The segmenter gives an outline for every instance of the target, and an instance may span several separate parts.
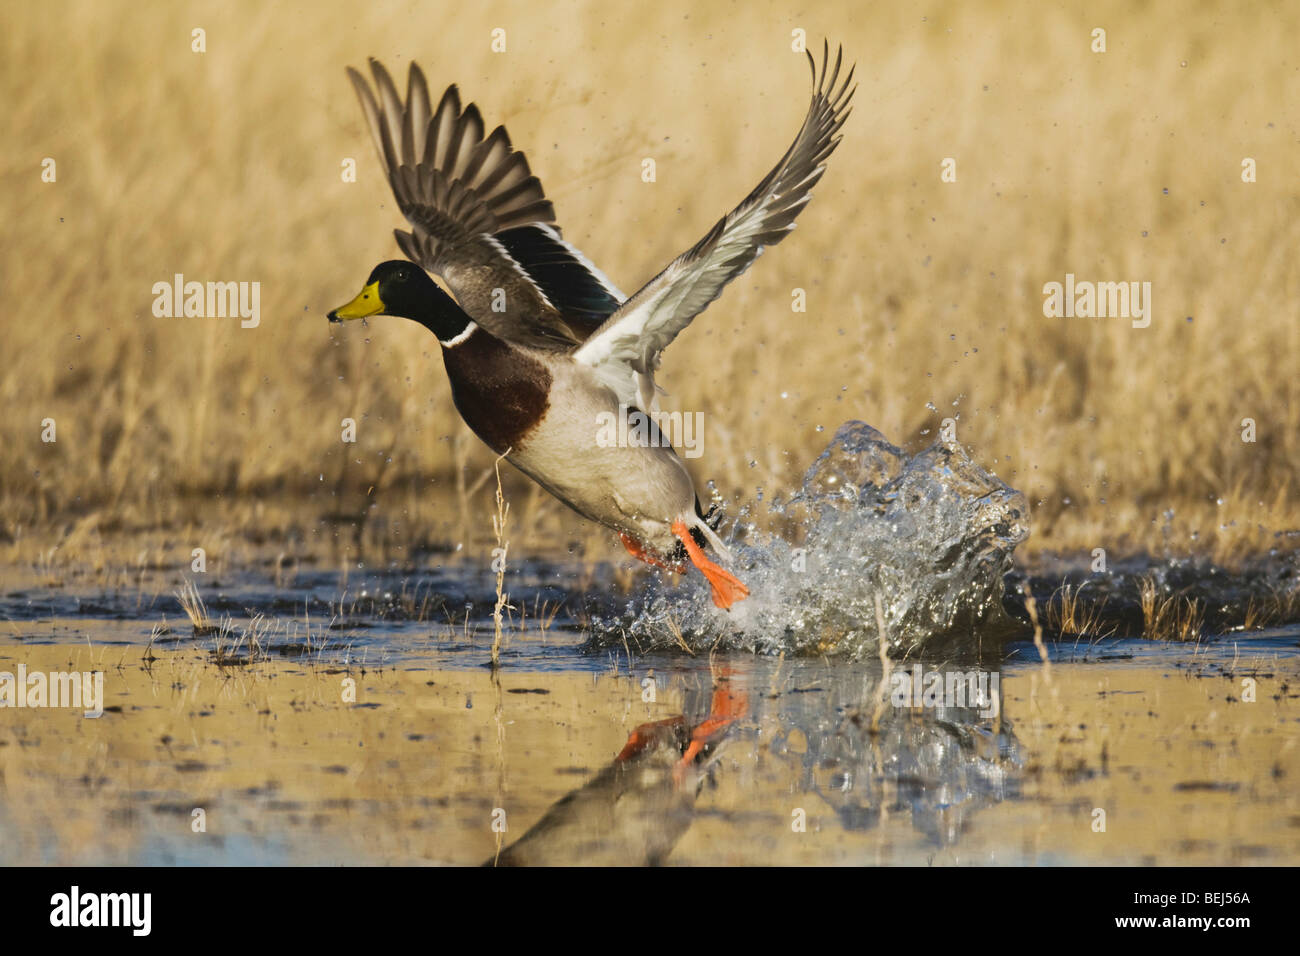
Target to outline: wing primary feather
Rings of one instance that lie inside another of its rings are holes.
[[[396,89],[388,72],[377,60],[371,59],[371,65],[379,95],[379,100],[383,107],[382,113],[383,121],[381,128],[384,140],[385,155],[390,171],[400,165],[400,156],[398,152],[402,141],[401,123],[403,110]]]
[[[431,133],[422,162],[433,168],[444,168],[447,145],[455,126],[456,118],[460,112],[459,90],[453,83],[444,92],[431,125]]]
[[[375,146],[380,155],[381,160],[385,158],[382,138],[380,132],[381,124],[380,111],[368,84],[359,72],[348,66],[347,73],[352,83],[368,125]]]
[[[409,165],[415,165],[422,159],[432,114],[427,83],[423,73],[416,63],[411,63],[408,75],[407,107],[404,119],[404,161]]]

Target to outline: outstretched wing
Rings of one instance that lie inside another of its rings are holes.
[[[404,102],[385,67],[371,59],[374,88],[357,70],[347,69],[399,207],[413,229],[395,231],[398,243],[406,257],[442,277],[467,313],[489,331],[512,342],[546,348],[570,348],[584,339],[625,298],[576,250],[561,238],[553,209],[523,153],[512,148],[507,131],[500,125],[489,134],[475,104],[462,108],[456,86],[450,86],[433,109],[424,74],[412,63]]]
[[[620,307],[574,353],[575,360],[591,366],[599,378],[613,389],[623,403],[649,409],[654,403],[653,375],[662,351],[705,307],[720,295],[725,285],[744,271],[767,246],[780,241],[794,228],[795,218],[811,198],[811,190],[824,173],[824,162],[840,141],[837,134],[848,117],[853,68],[837,87],[842,61],[842,48],[828,77],[829,51],[826,45],[820,75],[809,53],[814,88],[810,108],[798,135],[780,162],[737,207],[718,222],[698,243],[675,260]]]

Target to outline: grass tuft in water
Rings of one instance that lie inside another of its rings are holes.
[[[195,636],[201,636],[214,633],[217,629],[213,624],[206,607],[196,586],[192,580],[186,580],[184,586],[175,593],[183,610],[191,622]]]

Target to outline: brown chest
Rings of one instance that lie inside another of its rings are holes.
[[[521,448],[546,414],[552,377],[547,368],[534,357],[505,343],[479,328],[458,345],[443,350],[445,364],[457,410],[474,433],[498,454]]]

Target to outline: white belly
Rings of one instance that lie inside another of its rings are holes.
[[[682,460],[671,447],[646,446],[624,431],[601,429],[609,420],[596,417],[601,408],[552,408],[544,421],[529,435],[525,446],[507,455],[510,462],[584,517],[636,537],[647,545],[666,554],[677,543],[669,528],[673,520],[693,518],[696,498],[694,485]],[[618,442],[624,436],[632,439],[624,445]]]

